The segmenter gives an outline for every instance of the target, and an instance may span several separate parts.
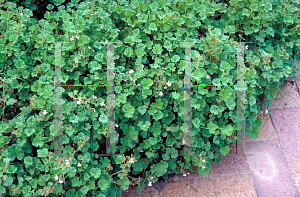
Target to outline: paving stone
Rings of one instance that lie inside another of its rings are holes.
[[[298,108],[279,110],[274,110],[271,117],[278,137],[280,144],[280,146],[283,152],[287,162],[289,169],[292,173],[295,172],[300,172],[300,143],[299,145],[300,139],[300,107]]]
[[[225,176],[218,177],[213,179],[213,183],[216,193],[217,197],[230,197],[234,196],[243,197],[257,197],[256,191],[250,174],[237,174],[239,175]]]
[[[300,94],[296,85],[288,85],[287,82],[284,82],[282,86],[280,88],[281,92],[279,93],[277,93],[277,95],[275,99],[271,101],[271,105],[269,111],[270,109],[271,115],[272,113],[271,109],[272,110],[277,109],[282,109],[300,107],[300,98],[299,100]]]
[[[254,154],[253,156],[247,156],[247,160],[257,193],[258,196],[277,196],[275,197],[284,196],[298,196],[298,194],[293,182],[293,181],[283,154],[279,147],[278,140],[272,141],[250,142],[246,142],[245,153]]]
[[[259,131],[258,138],[254,139],[249,137],[249,134],[245,134],[245,142],[253,142],[267,140],[277,140],[278,138],[278,137],[274,128],[273,125],[272,121],[270,116],[266,117],[262,117],[262,124],[259,128]],[[253,127],[251,124],[250,127],[251,128],[253,129]]]
[[[122,193],[121,197],[155,197],[159,196],[159,192],[152,187],[151,186],[147,186],[142,190],[140,194],[139,195],[136,191],[137,185],[130,185],[128,190],[124,191],[122,191]]]
[[[292,173],[292,177],[294,181],[295,186],[298,192],[298,195],[300,195],[300,172],[296,173]]]
[[[200,179],[196,180],[192,180],[180,181],[172,183],[170,183],[162,190],[161,194],[164,194],[160,196],[177,197],[214,197],[216,196],[214,191],[213,184],[209,179]]]

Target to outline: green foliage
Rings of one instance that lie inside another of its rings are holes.
[[[283,6],[278,1],[230,1],[230,6],[225,3],[206,1],[123,1],[83,1],[73,0],[67,3],[63,0],[50,0],[45,7],[46,11],[40,20],[32,13],[40,8],[39,2],[20,2],[15,0],[0,4],[0,69],[1,75],[0,82],[0,154],[0,196],[41,196],[61,194],[68,196],[118,196],[134,182],[139,185],[137,192],[148,185],[149,179],[154,182],[170,173],[193,169],[201,174],[209,173],[212,161],[219,162],[228,154],[237,130],[237,86],[228,86],[237,84],[237,64],[238,42],[250,42],[244,52],[245,112],[246,132],[252,138],[257,138],[262,121],[260,117],[262,108],[269,109],[271,100],[275,98],[284,80],[290,75],[295,76],[297,67],[290,60],[299,61],[298,47],[300,43],[299,38],[299,5],[295,1]],[[107,85],[108,42],[123,42],[114,44],[114,84],[115,98],[113,106],[107,96],[106,86],[61,87],[62,156],[58,157],[54,152],[55,118],[54,112],[57,101],[54,87],[56,42],[66,42],[61,44],[61,84],[100,85]],[[186,44],[179,41],[191,42],[192,106],[192,128],[189,133],[192,138],[192,151],[206,159],[202,167],[198,166],[200,158],[178,155],[183,153],[184,138],[185,104],[184,84],[185,72]],[[115,152],[124,156],[98,156],[105,153],[107,133],[109,122],[108,106],[114,107]],[[216,85],[215,87],[206,87],[199,84]],[[140,173],[139,178],[131,177]]]

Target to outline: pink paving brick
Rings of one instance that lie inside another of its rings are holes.
[[[272,141],[250,142],[246,142],[245,153],[254,154],[254,156],[247,156],[247,160],[257,193],[258,196],[277,196],[275,197],[284,196],[298,196],[298,194],[293,181],[283,154],[280,148],[277,140]]]
[[[280,145],[287,162],[287,164],[291,173],[298,172],[300,172],[300,136],[300,108],[293,108],[291,109],[272,110],[272,114],[271,116],[274,126],[275,130],[277,134]]]

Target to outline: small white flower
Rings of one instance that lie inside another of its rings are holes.
[[[168,88],[166,87],[165,85],[164,89]]]
[[[161,90],[159,94],[161,96],[163,96],[163,94]]]
[[[41,113],[44,115],[48,114],[47,113],[47,111],[45,110]]]
[[[202,167],[204,170],[206,168],[203,164]]]
[[[21,17],[23,14],[24,13],[20,13]]]
[[[102,107],[105,106],[104,102],[100,103],[100,104]]]
[[[90,45],[88,48],[89,49],[91,49]]]
[[[207,79],[211,78],[207,73],[206,79],[207,77]]]
[[[75,35],[76,33],[76,31],[74,30]]]
[[[75,58],[75,63],[78,63],[78,58]]]
[[[187,133],[188,131],[186,127],[183,131],[185,132],[183,133]]]
[[[97,97],[93,95],[92,99],[93,97],[93,99],[97,98]]]
[[[202,160],[204,162],[207,160],[204,160],[206,159]]]
[[[268,113],[268,110],[266,110],[266,113]]]
[[[248,49],[248,45],[246,45],[246,49]]]
[[[72,42],[74,39],[73,35],[70,39]]]
[[[185,174],[187,173],[183,174],[183,176],[188,176]]]
[[[75,38],[79,40],[79,36],[75,36],[77,37]]]
[[[145,127],[145,125],[142,126]]]
[[[149,180],[148,186],[152,186],[152,182],[150,181]]]
[[[129,73],[132,74],[133,72],[133,70],[130,70]]]
[[[92,108],[94,111],[95,113],[95,110],[96,109]]]
[[[172,83],[168,81],[167,85],[170,87],[172,84]]]
[[[185,143],[186,145],[186,140],[184,139],[182,139],[184,145]]]
[[[66,165],[69,165],[69,163],[70,165],[69,160],[64,160],[66,161]]]
[[[56,180],[58,180],[58,176],[56,174],[55,179]]]
[[[80,98],[78,102],[77,100],[77,104],[81,104],[81,100]]]
[[[62,184],[64,182],[60,179],[58,182]]]
[[[115,127],[119,127],[120,126],[116,124]]]
[[[129,162],[132,163],[134,163],[134,158],[131,158]]]
[[[80,167],[81,167],[81,164],[78,162],[77,166]]]

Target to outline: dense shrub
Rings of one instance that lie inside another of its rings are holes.
[[[57,12],[49,11],[55,7],[49,4],[43,19],[34,18],[31,10],[11,2],[1,5],[0,40],[1,50],[0,55],[1,91],[0,154],[0,194],[6,196],[58,195],[75,196],[118,196],[133,183],[138,184],[137,192],[152,182],[167,178],[170,173],[184,173],[187,169],[203,174],[209,173],[212,161],[219,162],[230,150],[229,145],[235,143],[236,119],[236,87],[228,84],[237,84],[237,42],[253,42],[245,52],[245,132],[253,138],[257,138],[261,121],[262,106],[266,103],[266,109],[270,108],[270,101],[275,98],[280,86],[289,75],[295,76],[297,67],[291,61],[298,61],[299,29],[299,6],[297,2],[282,4],[278,1],[239,0],[227,2],[193,1],[123,1],[106,2],[101,0],[80,2],[73,0],[65,5],[57,7]],[[106,87],[64,87],[62,92],[63,158],[53,154],[54,146],[54,80],[55,44],[51,42],[70,42],[62,44],[61,56],[62,72],[62,84],[107,84],[107,42],[124,42],[114,44],[115,123],[116,153],[125,156],[100,157],[105,153],[107,132],[106,99],[107,92]],[[184,98],[185,44],[178,41],[196,42],[191,44],[192,84],[192,103],[193,127],[190,133],[192,137],[192,150],[197,156],[177,156],[183,154],[184,136]],[[215,85],[224,84],[229,86],[204,87],[199,84]]]

